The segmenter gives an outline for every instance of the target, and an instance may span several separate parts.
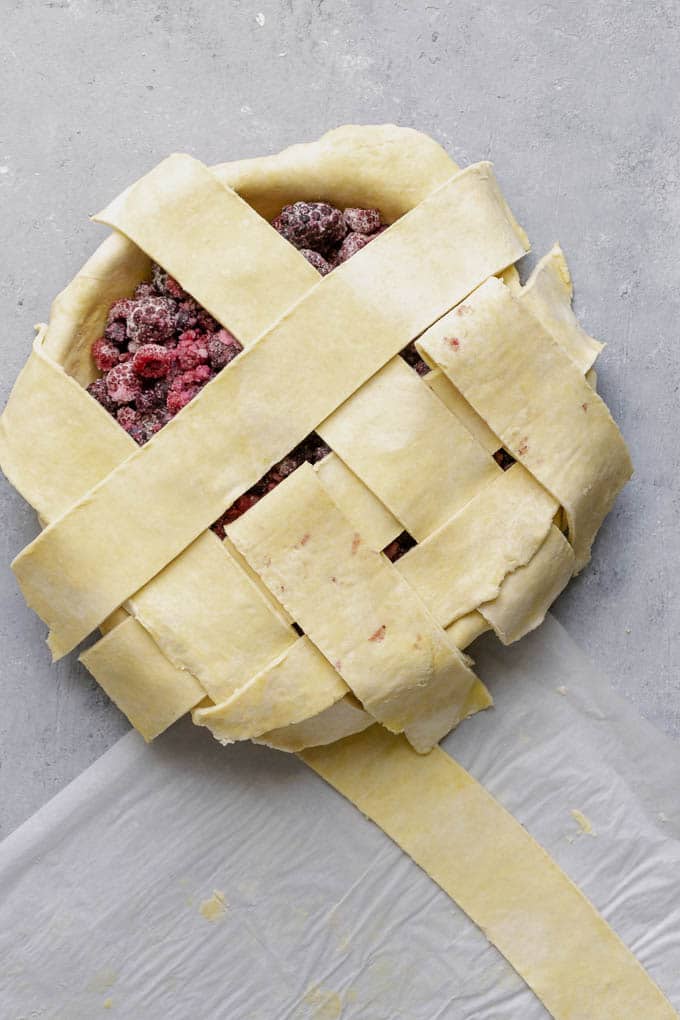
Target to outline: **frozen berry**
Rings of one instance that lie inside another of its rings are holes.
[[[110,398],[117,404],[131,403],[142,389],[141,382],[135,373],[131,361],[118,365],[111,369],[105,376],[107,390]]]
[[[212,372],[208,364],[202,364],[177,376],[170,385],[166,402],[167,407],[171,414],[175,414],[188,404],[212,377]]]
[[[207,342],[209,362],[215,372],[219,371],[223,368],[239,354],[243,348],[239,341],[227,330],[224,329],[210,336]]]
[[[134,300],[141,300],[149,298],[154,298],[158,296],[153,283],[147,282],[142,282],[136,286],[134,294]]]
[[[376,209],[348,208],[344,210],[344,221],[349,232],[357,232],[363,234],[371,234],[377,231],[381,225],[380,212]]]
[[[145,344],[138,349],[134,355],[132,365],[135,372],[140,376],[144,378],[154,379],[161,378],[167,375],[174,358],[174,351],[157,344]]]
[[[158,294],[178,300],[185,300],[188,296],[179,283],[157,263],[152,263],[152,280],[155,288]]]
[[[371,237],[361,233],[350,233],[344,239],[335,257],[336,264],[345,262],[370,242]]]
[[[161,343],[170,339],[176,328],[176,317],[177,307],[175,302],[171,299],[160,297],[148,297],[135,301],[127,319],[127,329],[130,340],[139,344],[148,343]]]
[[[174,352],[177,364],[183,372],[191,370],[201,364],[207,363],[209,355],[208,346],[208,335],[194,329],[183,332],[180,336]]]
[[[121,353],[117,345],[102,337],[95,340],[92,345],[91,350],[92,356],[96,366],[100,371],[107,371],[119,363]]]
[[[298,202],[285,206],[273,222],[273,227],[298,249],[311,249],[324,253],[339,243],[347,232],[342,212],[328,203],[320,202]]]
[[[105,379],[99,377],[87,386],[87,391],[96,400],[111,414],[115,411],[116,405],[109,395]]]
[[[323,276],[327,275],[331,271],[332,267],[330,263],[319,253],[307,248],[302,248],[300,251],[307,261]]]
[[[123,347],[127,342],[127,333],[126,322],[121,320],[114,320],[105,326],[105,338],[120,347]]]
[[[135,303],[133,298],[121,298],[114,302],[110,308],[107,317],[107,323],[111,323],[118,320],[126,321]]]
[[[118,409],[116,413],[116,418],[119,423],[127,432],[131,431],[133,427],[137,425],[139,421],[139,415],[136,410],[129,406],[123,406]]]
[[[138,411],[143,414],[155,412],[165,408],[166,400],[169,387],[169,382],[167,377],[159,379],[145,385],[135,399],[135,405]]]

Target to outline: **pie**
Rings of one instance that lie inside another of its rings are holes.
[[[391,126],[338,128],[314,143],[294,146],[276,155],[208,168],[188,155],[171,155],[94,217],[114,230],[57,299],[10,397],[0,425],[0,453],[5,474],[36,510],[44,529],[12,564],[27,601],[50,627],[49,645],[57,659],[100,628],[102,635],[81,654],[82,661],[147,740],[187,713],[224,743],[248,739],[291,751],[330,743],[379,723],[424,754],[463,719],[491,702],[464,649],[485,630],[511,643],[536,627],[571,577],[587,564],[595,535],[632,469],[626,446],[597,390],[593,364],[601,348],[575,321],[568,265],[558,245],[542,258],[524,285],[514,266],[529,246],[486,161],[460,170],[434,141],[415,131]]]

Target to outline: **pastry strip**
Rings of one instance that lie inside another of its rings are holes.
[[[225,187],[203,163],[185,154],[174,154],[164,160],[114,199],[94,220],[109,225],[124,234],[162,266],[212,315],[235,334],[244,346],[248,346],[299,298],[319,282],[319,274],[295,248],[233,191]]]
[[[296,724],[318,714],[334,705],[348,693],[348,688],[339,675],[307,637],[301,637],[275,661],[237,690],[232,697],[217,705],[196,708],[192,715],[194,723],[208,727],[216,738],[224,743],[252,739],[272,730]]]
[[[557,341],[584,374],[591,368],[604,345],[588,335],[579,323],[572,309],[573,291],[571,277],[562,249],[557,243],[539,262],[524,286],[516,295],[521,302]]]
[[[475,678],[460,652],[429,615],[422,603],[385,557],[371,550],[327,495],[311,466],[304,464],[227,530],[230,538],[319,649],[326,656],[370,714],[394,731],[406,730],[420,750],[427,750],[459,721],[461,709]]]
[[[435,369],[422,378],[425,383],[457,418],[483,448],[490,454],[495,453],[502,445],[499,438],[491,431],[486,423],[467,402],[446,375],[439,369]]]
[[[512,643],[540,625],[551,605],[566,586],[574,572],[575,559],[572,547],[559,529],[552,525],[546,539],[528,563],[506,577],[495,600],[479,606],[479,613],[493,628],[496,634],[504,644]]]
[[[460,765],[438,748],[425,758],[414,753],[404,740],[376,727],[329,747],[303,751],[302,759],[389,835],[469,916],[523,978],[556,1020],[579,1020],[583,1018],[677,1020],[677,1014],[634,956],[581,892],[523,827]]]
[[[205,698],[205,691],[191,673],[173,666],[162,654],[148,632],[131,616],[110,631],[94,645],[81,654],[80,659],[109,696],[147,741],[151,740]]]
[[[308,747],[326,745],[360,732],[375,724],[375,720],[365,711],[353,695],[349,694],[317,715],[286,727],[274,729],[254,739],[254,743],[262,744],[285,752],[296,752]]]
[[[402,532],[403,526],[390,512],[369,488],[356,476],[337,454],[332,453],[314,466],[320,481],[331,497],[343,513],[362,535],[369,547],[377,551],[382,550]]]
[[[420,343],[510,451],[566,509],[570,537],[579,570],[588,560],[593,539],[618,492],[633,471],[624,442],[604,403],[588,384],[578,366],[519,300],[498,279],[490,279],[461,305],[424,334]],[[514,385],[508,388],[506,379],[512,377]]]
[[[317,428],[320,435],[390,510],[417,541],[423,540],[445,522],[501,471],[498,465],[460,422],[440,401],[400,356],[392,360]]]
[[[559,504],[520,465],[515,464],[505,472],[498,470],[498,475],[442,527],[423,542],[409,551],[395,563],[395,567],[420,596],[439,623],[444,626],[496,597],[506,576],[528,562],[546,538]]]
[[[219,513],[277,462],[423,328],[464,297],[481,280],[518,257],[524,251],[524,238],[504,203],[487,163],[462,171],[320,283],[251,348],[225,368],[183,411],[36,539],[16,559],[13,567],[28,602],[51,627],[50,647],[58,659],[185,548]],[[100,535],[115,533],[122,519],[126,522],[125,546],[102,547]],[[162,530],[150,525],[147,506],[165,507]]]
[[[174,560],[128,600],[127,607],[153,637],[166,657],[176,666],[191,671],[214,702],[225,701],[251,677],[296,643],[295,631],[283,621],[215,535],[209,531],[199,536],[183,555]]]

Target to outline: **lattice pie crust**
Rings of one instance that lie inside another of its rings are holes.
[[[188,710],[222,742],[250,739],[291,751],[338,740],[378,721],[425,753],[464,717],[491,702],[462,649],[487,628],[508,644],[537,626],[570,577],[587,563],[595,534],[632,469],[625,445],[596,389],[592,367],[601,346],[583,331],[572,314],[570,276],[560,247],[552,248],[522,287],[513,265],[529,247],[486,161],[460,171],[436,142],[413,130],[385,126],[339,128],[312,144],[295,146],[273,156],[208,168],[188,155],[171,155],[94,218],[114,231],[53,304],[49,325],[41,328],[0,423],[0,454],[5,474],[37,511],[45,528],[13,563],[26,600],[50,626],[49,646],[59,658],[100,626],[104,634],[80,658],[146,739],[153,738]],[[111,305],[148,275],[152,258],[241,341],[245,350],[141,449],[83,388],[95,376],[89,351]],[[379,209],[390,228],[324,278],[266,222],[296,198]],[[334,452],[315,465],[305,463],[228,528],[223,542],[208,528],[221,512],[314,429]],[[421,378],[397,354],[417,336],[417,349],[433,370]],[[379,551],[405,530],[418,542],[394,564]],[[492,455],[501,447],[517,462],[504,472]]]

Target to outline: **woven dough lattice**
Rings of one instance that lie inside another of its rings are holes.
[[[426,752],[459,721],[491,700],[461,649],[489,627],[506,643],[539,625],[548,607],[588,557],[594,536],[631,470],[626,447],[595,387],[592,365],[601,346],[581,330],[572,313],[570,275],[559,247],[545,255],[524,287],[513,266],[528,247],[487,162],[459,170],[437,144],[414,131],[389,127],[344,128],[275,156],[209,168],[187,155],[171,155],[94,218],[115,230],[54,304],[2,417],[0,449],[4,471],[35,508],[46,528],[15,560],[14,569],[27,600],[50,626],[50,647],[58,658],[100,626],[104,634],[81,659],[148,740],[189,710],[222,741],[254,739],[288,750],[328,743],[378,722]],[[244,351],[146,445],[139,448],[83,388],[94,377],[89,351],[112,300],[131,293],[154,259],[243,343]],[[379,208],[390,228],[324,279],[266,222],[286,203],[300,198]],[[314,429],[334,451],[316,465],[304,464],[229,527],[224,543],[208,528],[223,510]],[[432,370],[422,378],[397,355],[414,339]],[[405,530],[417,543],[394,564],[379,551]],[[504,472],[492,455],[502,447],[516,462]]]

